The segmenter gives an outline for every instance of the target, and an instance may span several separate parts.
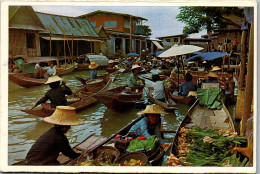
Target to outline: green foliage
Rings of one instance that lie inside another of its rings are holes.
[[[221,165],[221,161],[227,157],[231,155],[230,148],[234,148],[235,144],[240,144],[244,142],[246,142],[246,138],[241,136],[237,136],[235,137],[229,136],[225,137],[225,136],[219,134],[219,132],[213,129],[205,129],[205,130],[199,127],[194,128],[188,131],[188,136],[187,136],[190,141],[194,143],[189,146],[190,152],[191,153],[187,153],[187,157],[186,162],[191,163],[188,165],[195,166],[217,166]],[[207,136],[215,140],[213,143],[204,143],[203,140],[205,136]]]
[[[140,25],[139,24],[138,29],[139,27],[142,32],[141,34],[145,36],[151,36],[152,35],[152,31],[148,25]]]
[[[135,139],[131,141],[126,151],[129,152],[133,152],[144,151],[146,152],[153,149],[154,148],[156,144],[159,140],[156,136],[153,136],[149,137],[149,138],[145,140],[141,140]]]
[[[211,32],[217,29],[219,29],[224,30],[227,26],[228,25],[232,25],[237,26],[237,24],[236,24],[230,20],[224,17],[224,15],[231,15],[231,14],[235,15],[239,17],[243,17],[243,9],[240,9],[236,7],[180,7],[180,12],[177,16],[176,19],[186,24],[186,25],[183,29],[183,34],[188,35],[188,34],[197,33],[201,31],[206,29],[207,31]]]

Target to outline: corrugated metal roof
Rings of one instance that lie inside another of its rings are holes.
[[[45,26],[47,30],[46,33],[56,34],[63,35],[83,36],[94,37],[98,37],[98,35],[93,28],[90,23],[87,19],[81,19],[72,17],[56,15],[48,14],[37,12],[36,13],[42,22]]]
[[[122,13],[108,11],[98,10],[90,13],[89,13],[79,16],[78,17],[82,18],[88,16],[101,13],[101,14],[104,13],[117,15],[129,17],[131,16],[131,17],[143,20],[149,20],[143,17],[137,16],[136,16],[128,14]]]
[[[9,28],[18,29],[37,30],[44,30],[45,28],[43,24],[31,6],[9,6]]]

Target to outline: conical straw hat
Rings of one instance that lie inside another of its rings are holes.
[[[218,66],[214,66],[211,71],[217,71],[222,69]]]
[[[54,76],[49,77],[46,83],[44,84],[47,84],[59,81],[64,80],[61,78],[57,75],[56,75]]]
[[[70,126],[84,124],[84,121],[78,118],[78,116],[76,114],[75,109],[74,107],[66,106],[57,106],[55,111],[51,116],[47,117],[44,118],[44,121],[52,124],[61,125],[65,125]]]
[[[138,113],[151,114],[170,114],[166,112],[165,112],[161,106],[159,105],[147,105],[145,109],[146,110],[144,110]]]
[[[108,63],[113,63],[114,61],[113,60],[109,60]]]
[[[91,62],[90,66],[89,64],[89,69],[96,69],[99,65],[94,62]]]
[[[189,91],[188,96],[188,97],[191,96],[197,96],[197,91]]]
[[[206,75],[209,77],[218,77],[217,73],[211,71]]]
[[[133,65],[131,69],[132,69],[132,70],[137,68],[141,68],[141,66],[137,65]]]
[[[203,64],[207,63],[205,60],[202,62]]]

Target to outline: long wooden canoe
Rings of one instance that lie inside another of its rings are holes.
[[[32,74],[30,75],[31,74],[14,73],[9,73],[9,80],[10,80],[16,84],[22,87],[29,88],[35,86],[39,86],[44,85],[47,81],[47,79],[41,78],[42,79],[34,78],[33,79]],[[65,69],[61,69],[57,68],[57,75],[63,75],[72,72],[76,67],[77,66],[72,66],[72,67]]]
[[[89,78],[85,79],[84,79],[81,77],[75,76],[76,79],[80,81],[83,85],[86,85],[86,82],[90,80]],[[96,77],[98,78],[102,78],[104,80],[106,80],[104,79],[109,77],[109,74],[103,74],[105,75],[100,75]]]
[[[162,107],[163,109],[170,112],[171,111],[173,111],[177,109],[177,106],[176,108],[177,104],[175,102],[168,98],[167,97],[167,101],[165,102],[160,101],[154,98],[151,94],[147,94],[149,100],[153,103],[157,105],[163,106]]]
[[[72,66],[68,68],[56,68],[56,75],[60,75],[58,76],[70,73],[75,70],[77,66],[75,65],[73,66]]]
[[[196,100],[197,99],[193,96],[188,96],[190,97],[185,96],[181,96],[173,94],[170,92],[169,95],[174,101],[188,105],[189,104],[193,104]]]
[[[114,78],[110,78],[106,84],[101,90],[96,92],[97,93],[89,93],[86,91],[86,87],[84,87],[78,90],[68,97],[68,98],[72,98],[79,97],[79,100],[68,102],[68,105],[74,107],[75,107],[76,112],[77,112],[81,111],[98,102],[98,101],[94,96],[103,91],[107,89],[108,89],[109,85],[113,82]],[[46,117],[51,115],[56,110],[53,108],[51,108],[50,103],[42,103],[42,108],[40,109],[34,110],[28,109],[30,110],[20,110],[27,113],[33,115],[41,117]],[[82,92],[82,96],[81,94]]]
[[[24,76],[23,74],[15,73],[9,73],[9,80],[10,80],[16,84],[22,87],[31,88],[29,87],[38,86],[44,85],[47,81],[47,79],[38,79]]]
[[[102,102],[107,108],[112,109],[118,109],[126,107],[133,106],[136,102],[141,100],[144,86],[134,87],[131,88],[131,92],[126,92],[126,87],[124,87],[120,86],[103,92],[95,96],[95,98],[96,98]],[[136,93],[135,89],[138,89],[138,93]]]
[[[172,153],[176,156],[178,156],[178,152],[179,140],[181,136],[180,133],[181,128],[186,128],[191,129],[196,127],[197,126],[202,127],[200,128],[205,129],[209,128],[217,130],[224,129],[235,131],[234,125],[231,116],[228,111],[224,104],[222,104],[223,108],[219,110],[215,109],[208,109],[199,105],[199,99],[197,99],[195,103],[192,105],[187,114],[181,123],[173,140],[172,145]]]
[[[122,74],[123,73],[131,72],[131,69],[120,69],[112,68],[108,68],[105,70],[109,73],[111,73],[121,70]]]

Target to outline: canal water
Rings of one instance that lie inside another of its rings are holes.
[[[49,85],[38,86],[30,88],[24,88],[17,85],[10,81],[9,80],[8,117],[8,164],[10,165],[16,162],[23,160],[31,147],[40,136],[54,125],[44,122],[42,118],[27,114],[21,111],[24,109],[30,109],[45,93],[49,88]],[[85,124],[72,127],[66,135],[72,147],[80,142],[93,133],[107,137],[116,132],[138,117],[140,109],[134,108],[128,108],[125,110],[110,110],[103,104],[100,102],[97,104],[77,113],[78,117],[83,120],[84,120]],[[177,103],[178,110],[164,116],[164,130],[177,130],[180,123],[186,114],[190,106]],[[80,70],[82,71],[75,71],[70,74],[61,77],[66,81],[68,86],[74,91],[75,91],[83,86],[74,76],[79,76],[83,78],[89,78],[89,71]],[[130,73],[124,73],[115,80],[111,86],[112,87],[120,86],[126,84]],[[175,133],[168,133],[164,135],[166,143],[171,143]],[[97,74],[101,75],[107,73],[103,70],[99,70]],[[152,73],[156,73],[157,70],[152,70],[151,74],[144,74],[149,77]]]

